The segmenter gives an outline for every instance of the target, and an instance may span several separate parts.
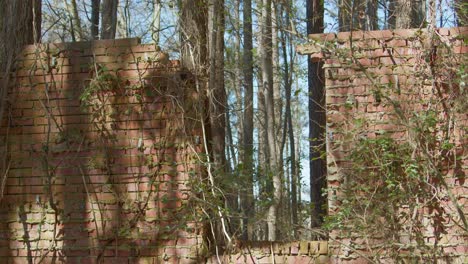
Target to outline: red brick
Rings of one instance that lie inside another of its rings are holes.
[[[456,54],[463,54],[468,53],[468,46],[455,46],[457,47],[453,47],[453,52]]]

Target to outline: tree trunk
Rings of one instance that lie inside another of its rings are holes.
[[[18,55],[21,51],[24,45],[36,43],[40,41],[41,33],[41,22],[42,18],[41,5],[41,0],[24,0],[20,1],[0,0],[0,121],[3,120],[3,116],[8,98],[8,88],[10,85],[10,72]],[[4,147],[6,142],[1,142],[0,155],[0,175],[4,175],[6,170],[7,158]],[[1,202],[2,196],[0,197]]]
[[[94,39],[95,40],[99,38],[99,25],[100,5],[100,0],[92,0],[92,5],[91,24],[91,33],[92,39]]]
[[[216,167],[222,169],[225,165],[225,116],[226,96],[224,86],[224,8],[223,10],[224,4],[222,0],[209,0],[208,11],[208,34],[209,57],[209,81],[208,85],[210,126],[211,131],[212,149],[212,157]]]
[[[181,56],[182,64],[195,75],[200,92],[208,96],[208,110],[209,115],[207,136],[210,166],[208,171],[210,183],[210,190],[213,195],[217,195],[213,174],[216,173],[220,178],[226,175],[225,147],[226,97],[224,81],[224,0],[209,0],[205,2],[201,0],[185,0],[180,3],[180,15],[179,19],[181,34]],[[216,216],[221,221],[212,223],[219,232],[222,228],[224,238],[231,239],[227,233],[224,213],[219,206],[216,209]],[[218,231],[214,236],[216,248],[223,242],[217,238],[221,235]]]
[[[268,240],[272,241],[276,240],[278,209],[278,204],[281,197],[281,181],[277,166],[277,153],[275,127],[275,113],[274,100],[273,77],[272,42],[272,21],[271,17],[272,13],[271,4],[271,0],[263,0],[261,15],[261,59],[262,77],[264,94],[265,94],[266,119],[265,128],[267,133],[268,159],[268,167],[267,174],[271,176],[273,187],[271,201],[268,211],[267,219],[268,225]]]
[[[41,14],[41,0],[26,0],[18,1],[0,0],[0,18],[2,27],[0,33],[0,74],[7,73],[10,69],[14,61],[24,45],[35,43],[40,41],[41,33]],[[1,96],[0,106],[3,108],[5,97]],[[1,86],[2,95],[6,94],[6,87]]]
[[[101,28],[101,39],[114,39],[116,35],[117,21],[117,16],[118,0],[104,0],[103,3],[102,9]]]
[[[272,1],[271,7],[272,27],[272,50],[273,72],[273,95],[274,99],[275,115],[274,126],[276,138],[275,142],[280,142],[283,134],[282,127],[282,112],[283,106],[281,88],[280,66],[279,43],[278,37],[280,29],[278,26],[278,8],[276,2]],[[282,153],[283,149],[281,148],[282,144],[276,144],[276,153],[278,153],[278,157],[282,157]],[[278,159],[278,167],[282,169],[282,159]]]
[[[122,38],[129,38],[130,36],[130,24],[129,26],[130,20],[130,4],[129,0],[124,0],[124,5],[119,7],[118,9],[117,16],[118,20],[117,27],[117,35]]]
[[[396,0],[389,0],[387,4],[388,6],[386,14],[387,16],[387,28],[390,29],[395,29],[396,25]]]
[[[207,5],[203,0],[183,0],[180,4],[180,15],[179,19],[181,42],[181,59],[182,65],[191,71],[202,76],[206,76],[206,68],[204,68],[208,62],[208,55],[207,26],[208,22]]]
[[[425,20],[425,0],[397,0],[395,6],[395,10],[393,15],[395,16],[395,28],[401,29],[412,28],[422,27]]]
[[[365,30],[378,30],[378,17],[377,13],[378,9],[378,0],[367,0],[366,5],[366,19]]]
[[[342,31],[346,32],[351,30],[351,22],[353,14],[352,13],[352,7],[353,3],[351,2],[354,0],[339,0],[338,9],[338,23],[339,27],[338,31]],[[317,18],[315,17],[320,16],[320,14],[310,13],[312,14],[307,14],[308,21],[312,19],[312,20],[316,20]],[[310,2],[317,2],[313,0],[308,0],[308,4]],[[318,1],[317,3],[314,4],[318,4]]]
[[[322,196],[322,190],[326,185],[326,160],[321,158],[322,154],[325,150],[325,142],[324,138],[325,134],[325,94],[324,83],[323,62],[313,62],[309,56],[308,63],[308,76],[309,98],[309,129],[310,151],[310,181],[312,214],[311,217],[311,227],[319,227],[323,222],[323,218],[326,214],[326,210],[324,210],[326,198]],[[322,33],[324,25],[323,18],[324,10],[323,1],[319,0],[308,0],[307,5],[307,18],[308,16],[307,31],[309,34]]]
[[[283,29],[281,32],[282,38],[282,51],[284,67],[284,80],[286,100],[285,119],[286,119],[285,134],[287,130],[288,135],[288,139],[290,152],[290,164],[291,178],[290,182],[291,204],[291,220],[293,232],[294,239],[297,239],[298,215],[297,184],[296,156],[294,132],[293,127],[292,120],[291,105],[292,85],[293,59],[290,55],[290,62],[288,62],[287,43],[291,43],[290,39],[287,38],[286,34]],[[286,13],[286,24],[289,24],[289,15],[290,14]],[[289,47],[291,52],[294,48]]]
[[[400,29],[409,28],[411,27],[411,4],[412,0],[398,0],[397,3],[395,11],[396,18],[396,28]]]
[[[261,198],[263,203],[272,189],[270,185],[271,182],[268,176],[268,144],[267,146],[268,138],[266,126],[267,121],[265,100],[265,96],[263,80],[262,71],[258,71],[257,84],[258,88],[257,92],[258,112],[255,116],[257,117],[256,120],[258,132],[258,156],[257,179],[259,186],[260,200]],[[266,232],[268,229],[268,218],[266,223],[262,223],[260,230],[257,230],[257,236],[258,240],[266,240],[267,236]],[[258,0],[257,3],[262,1],[263,0]],[[263,211],[264,208],[258,208]]]
[[[243,0],[243,30],[244,34],[243,38],[244,42],[243,53],[243,75],[244,97],[243,128],[243,155],[242,159],[244,172],[243,173],[246,183],[246,189],[243,195],[242,211],[244,212],[244,223],[242,237],[245,240],[252,239],[253,233],[252,223],[248,220],[253,218],[255,212],[254,207],[253,180],[253,139],[254,123],[253,100],[253,51],[252,10],[252,4],[251,0]]]
[[[157,45],[159,45],[160,28],[161,16],[161,11],[162,5],[161,0],[153,0],[153,11],[152,30],[152,38],[153,42]]]
[[[72,2],[70,3],[69,4],[68,0],[66,1],[65,1],[67,8],[69,18],[70,16],[71,26],[71,30],[72,40],[75,41],[81,41],[83,38],[83,34],[81,24],[81,20],[78,13],[77,5],[76,0],[70,0]]]

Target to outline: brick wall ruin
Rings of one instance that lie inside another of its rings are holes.
[[[394,229],[399,231],[389,235],[399,243],[391,244],[384,234],[387,227],[383,224],[380,236],[365,235],[356,228],[354,233],[344,233],[345,227],[335,227],[331,233],[330,248],[333,263],[368,263],[372,261],[394,264],[398,259],[423,263],[430,259],[438,259],[439,263],[465,263],[468,259],[468,249],[463,219],[468,213],[467,193],[468,187],[465,177],[468,171],[468,157],[466,153],[468,120],[466,113],[466,65],[468,48],[466,44],[467,28],[441,28],[431,34],[424,29],[371,31],[362,31],[309,35],[310,43],[300,47],[300,52],[311,56],[313,61],[323,63],[326,87],[326,113],[329,214],[341,217],[346,224],[346,217],[353,216],[362,212],[342,212],[349,200],[345,193],[347,187],[363,178],[356,170],[367,176],[381,168],[355,168],[351,161],[352,153],[369,153],[365,150],[356,150],[356,146],[364,142],[376,142],[381,138],[388,138],[388,142],[400,142],[418,154],[422,148],[434,151],[420,155],[428,155],[419,161],[407,161],[417,167],[434,157],[438,172],[426,175],[415,175],[414,177],[435,177],[426,179],[427,184],[419,186],[428,190],[426,200],[432,202],[413,208],[408,205],[391,205],[391,191],[405,189],[410,183],[407,179],[395,177],[396,187],[391,187],[384,181],[391,181],[388,175],[374,175],[374,185],[370,191],[363,189],[351,195],[365,195],[367,199],[375,194],[371,190],[383,190],[387,192],[388,201],[383,201],[373,209],[393,208],[400,219],[420,220],[421,226],[409,227],[404,223]],[[415,122],[428,121],[426,135],[429,142],[416,130],[422,127]],[[426,247],[428,254],[418,253],[415,246],[417,236],[421,237],[417,245]],[[405,198],[417,200],[420,193],[416,188],[413,198],[410,190]],[[354,157],[354,160],[366,161],[366,157]],[[406,142],[416,142],[420,147],[412,146]],[[380,158],[369,155],[367,161]],[[389,223],[388,219],[377,219],[383,223]],[[390,246],[398,247],[390,254]],[[387,153],[396,155],[400,152],[388,151]],[[402,168],[408,169],[408,165],[403,162]],[[400,170],[407,175],[411,172]],[[444,151],[443,143],[449,151]],[[418,172],[426,170],[419,167]],[[435,120],[432,125],[428,120]],[[379,187],[386,186],[385,190]]]
[[[7,174],[2,177],[2,193],[0,211],[0,263],[198,263],[198,245],[202,245],[199,228],[195,223],[197,213],[194,206],[190,206],[192,194],[189,182],[201,175],[201,122],[197,111],[199,102],[192,78],[182,69],[177,61],[171,61],[153,45],[141,45],[137,39],[124,39],[89,42],[33,45],[25,47],[10,81],[9,102],[0,132],[1,141],[8,144],[1,149],[7,153]]]
[[[1,177],[0,216],[0,263],[219,263],[327,263],[327,242],[280,242],[248,243],[232,246],[221,256],[208,252],[204,235],[204,225],[207,220],[200,208],[200,192],[204,190],[204,154],[202,126],[205,105],[195,88],[194,77],[180,66],[178,61],[171,61],[153,45],[140,45],[138,38],[89,42],[46,44],[26,46],[17,62],[9,83],[9,101],[0,130],[0,141],[8,143],[0,149],[6,157],[5,164],[8,172]]]

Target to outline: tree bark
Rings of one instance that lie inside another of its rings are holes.
[[[395,13],[396,11],[396,22],[395,27],[401,29],[406,28],[410,28],[411,26],[411,4],[412,0],[398,0],[397,3]]]
[[[161,0],[153,0],[153,12],[152,31],[152,38],[153,42],[157,45],[159,45],[160,28],[161,16],[161,11],[162,5]]]
[[[258,158],[257,175],[257,179],[259,183],[259,188],[260,198],[264,203],[266,198],[267,198],[272,189],[270,184],[271,182],[268,176],[269,161],[268,160],[268,144],[267,125],[266,127],[267,120],[265,100],[265,96],[263,80],[262,71],[259,71],[257,78],[257,97],[258,107],[257,114],[255,115],[257,123],[258,135]],[[268,238],[266,232],[268,229],[268,218],[267,222],[262,224],[260,229],[257,233],[257,239],[261,240],[265,240]],[[257,3],[261,2],[263,0],[258,0]],[[261,207],[260,210],[264,210]]]
[[[41,12],[41,0],[26,0],[18,1],[0,0],[0,18],[2,27],[0,33],[0,73],[8,72],[14,61],[24,45],[36,43],[40,41],[41,33],[41,23],[42,19]],[[1,105],[3,105],[4,98],[2,96]],[[3,86],[2,88],[2,92],[5,90]]]
[[[339,0],[338,13],[339,31],[349,31],[358,29],[363,30],[372,30],[377,29],[377,0]],[[319,16],[321,14],[316,14]]]
[[[181,62],[184,67],[193,72],[200,75],[200,77],[206,75],[206,66],[208,62],[208,46],[207,35],[208,15],[207,4],[202,0],[183,0],[180,4],[180,15],[179,19],[181,44]]]
[[[101,28],[101,39],[114,39],[116,35],[117,21],[117,16],[118,0],[104,0],[103,3],[102,9]]]
[[[224,86],[224,4],[222,0],[209,0],[208,11],[208,27],[209,65],[209,81],[208,85],[210,125],[212,139],[212,152],[213,162],[220,168],[224,171],[225,161],[225,116],[226,96]]]
[[[395,29],[396,25],[396,0],[389,0],[387,4],[388,6],[387,13],[386,11],[387,19],[387,28],[390,29]]]
[[[366,19],[365,30],[378,30],[378,17],[377,13],[378,9],[378,0],[367,0],[366,5]]]
[[[243,31],[244,33],[243,38],[244,42],[243,53],[243,75],[244,97],[243,130],[243,155],[242,159],[243,163],[243,174],[246,181],[246,190],[243,194],[242,210],[244,213],[244,217],[243,224],[244,224],[242,236],[243,240],[252,239],[253,234],[250,220],[254,217],[255,209],[254,211],[253,175],[253,137],[254,123],[253,100],[253,96],[254,92],[253,87],[253,42],[252,19],[252,4],[251,0],[243,0]]]
[[[181,34],[181,56],[182,64],[195,75],[200,92],[207,95],[208,103],[207,138],[211,168],[208,172],[210,176],[211,191],[214,196],[217,193],[213,175],[215,173],[221,178],[226,176],[225,144],[226,102],[226,96],[224,84],[224,0],[210,0],[206,1],[198,0],[185,0],[180,3],[180,15],[179,19]],[[220,207],[216,207],[217,215],[220,219],[221,223],[216,222],[215,225],[217,230],[223,229],[224,237],[230,240],[225,227],[225,217]],[[223,242],[217,239],[220,234],[218,231],[214,238],[218,244]],[[214,245],[218,248],[219,244]]]
[[[130,24],[129,26],[130,20],[130,4],[129,0],[125,0],[123,5],[118,8],[117,16],[118,20],[117,25],[117,35],[122,38],[129,38],[130,36]]]
[[[81,20],[78,13],[77,5],[76,0],[69,0],[71,1],[69,4],[68,0],[64,2],[66,2],[66,3],[68,14],[70,18],[71,24],[71,29],[72,41],[81,41],[83,38],[83,34],[81,24]]]
[[[99,38],[99,25],[100,5],[100,0],[92,0],[92,4],[91,23],[91,33],[92,39],[94,39],[95,40]]]
[[[41,35],[41,23],[42,19],[41,4],[41,0],[24,0],[20,1],[0,0],[0,121],[3,120],[3,116],[8,98],[8,89],[10,85],[10,72],[12,71],[14,63],[21,51],[24,45],[36,43],[40,41]],[[0,175],[5,175],[7,160],[6,149],[3,148],[5,142],[1,142],[0,155]],[[33,261],[29,257],[28,261]],[[1,202],[2,196],[0,197]]]
[[[292,83],[293,61],[292,54],[290,54],[290,62],[288,62],[287,43],[292,43],[283,29],[281,32],[282,38],[282,51],[284,67],[284,80],[286,100],[285,119],[286,119],[285,134],[287,130],[288,136],[289,147],[290,153],[290,163],[291,179],[290,183],[291,201],[291,219],[293,234],[293,238],[296,239],[298,238],[297,228],[298,226],[298,211],[297,188],[298,177],[297,173],[296,164],[296,159],[295,142],[293,126],[292,119],[291,103],[292,87]],[[286,10],[286,24],[289,24],[289,14]],[[289,47],[291,52],[294,48]]]
[[[268,241],[276,241],[278,209],[278,204],[281,198],[281,181],[277,166],[277,150],[276,145],[275,122],[274,92],[273,83],[274,78],[273,75],[272,42],[272,17],[271,0],[263,0],[261,23],[261,63],[263,88],[265,96],[266,116],[265,128],[267,133],[268,159],[268,167],[267,174],[271,176],[273,187],[271,201],[268,210],[267,218],[268,226]]]
[[[426,9],[424,0],[396,0],[395,6],[395,10],[393,15],[395,16],[395,28],[402,29],[422,27],[425,20],[425,13]]]
[[[311,222],[311,227],[319,227],[323,222],[323,218],[326,214],[325,206],[327,198],[322,195],[322,189],[326,187],[326,160],[322,159],[322,154],[325,150],[325,142],[324,138],[325,134],[325,95],[323,66],[323,62],[314,62],[309,56],[308,63],[308,77],[309,99],[309,121],[310,159],[310,187],[311,191],[310,196],[312,209]],[[309,34],[322,33],[324,26],[323,18],[324,10],[323,1],[319,0],[307,0],[307,31]]]
[[[338,23],[339,27],[338,31],[350,31],[351,29],[351,22],[353,14],[352,13],[352,4],[353,6],[352,0],[339,0],[338,9]],[[320,16],[320,14],[316,13],[318,14],[310,13],[312,14],[307,14],[308,21],[312,19],[315,19],[316,16]],[[310,2],[314,2],[316,1],[310,0],[307,1]],[[317,4],[319,3],[314,3]]]

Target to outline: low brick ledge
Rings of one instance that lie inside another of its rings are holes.
[[[211,256],[206,263],[218,263],[218,258],[224,263],[274,263],[278,264],[283,263],[329,263],[328,250],[328,241],[304,241],[282,242],[258,241],[238,241],[238,244],[234,247],[230,253],[218,256]]]

